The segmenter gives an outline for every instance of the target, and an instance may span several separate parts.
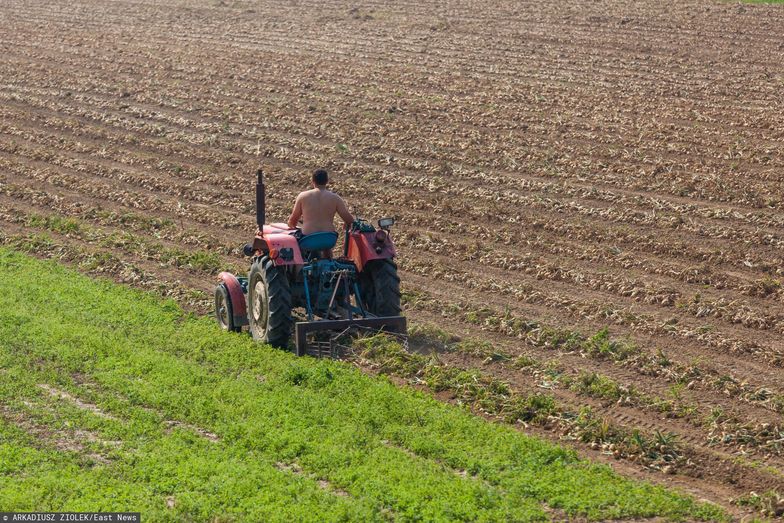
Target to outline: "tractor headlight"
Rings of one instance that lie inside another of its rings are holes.
[[[387,229],[392,226],[395,222],[395,218],[383,218],[378,221],[379,228],[383,229]]]

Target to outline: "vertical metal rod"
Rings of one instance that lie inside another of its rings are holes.
[[[345,299],[344,307],[346,312],[345,315],[346,319],[353,320],[353,312],[351,306],[351,291],[349,282],[347,276],[344,280],[344,301]]]
[[[308,278],[311,271],[311,266],[305,266],[302,270],[304,277],[303,276],[304,289],[306,304],[306,309],[308,321],[313,321],[313,315],[310,297],[309,290]]]
[[[263,179],[263,172],[260,167],[257,171],[256,194],[256,219],[259,231],[261,231],[263,236],[263,228],[265,221],[265,187]]]
[[[333,290],[327,309],[327,315],[329,315],[329,313],[332,309],[333,304],[342,278],[343,274],[344,273],[340,272],[338,274],[337,282],[334,283],[334,287]]]
[[[356,302],[361,312],[363,318],[366,317],[366,313],[361,299],[359,287],[357,281],[354,281],[353,285],[354,289],[354,294]]]
[[[304,328],[302,323],[295,323],[295,336],[296,356],[305,356],[307,352],[307,333]]]

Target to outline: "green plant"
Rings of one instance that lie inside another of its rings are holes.
[[[594,373],[588,373],[582,372],[573,383],[571,388],[576,391],[594,397],[606,400],[615,401],[627,397],[638,396],[633,387],[625,387],[608,377]]]
[[[784,497],[775,491],[768,491],[761,494],[752,492],[735,500],[735,503],[740,506],[749,507],[759,512],[764,516],[777,518],[784,515]]]
[[[389,518],[462,521],[544,520],[547,516],[541,505],[556,506],[570,516],[594,519],[664,517],[679,519],[725,519],[723,511],[662,488],[622,478],[608,468],[583,462],[572,452],[480,418],[415,391],[395,387],[390,381],[366,376],[348,363],[301,358],[254,343],[246,337],[220,331],[212,321],[186,315],[173,302],[80,275],[60,266],[0,249],[0,405],[0,472],[4,477],[0,505],[10,510],[72,510],[106,504],[119,509],[141,510],[152,520],[210,520],[217,514],[230,514],[232,520],[311,519],[381,521]],[[553,398],[545,395],[517,396],[504,382],[491,379],[474,370],[443,370],[434,359],[407,353],[383,335],[358,341],[359,346],[415,379],[431,379],[477,405],[522,419],[558,412]]]
[[[639,352],[638,348],[630,342],[611,339],[609,334],[609,330],[605,327],[599,331],[582,345],[583,350],[588,354],[594,356],[599,356],[618,361],[622,361]]]

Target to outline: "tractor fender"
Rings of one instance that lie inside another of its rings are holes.
[[[396,250],[389,234],[383,243],[376,242],[375,232],[351,232],[349,239],[349,243],[348,256],[354,263],[360,273],[365,264],[370,261],[380,259],[392,259],[396,254]]]
[[[278,254],[274,261],[277,266],[296,265],[303,265],[304,263],[299,245],[296,238],[287,232],[274,233],[264,234],[264,241],[269,252],[275,249]]]
[[[231,306],[234,323],[236,325],[245,325],[248,323],[246,301],[242,287],[236,276],[228,272],[221,272],[218,276],[220,280],[225,286],[228,291],[231,302]]]
[[[285,224],[279,223],[274,223],[272,224],[267,224],[263,226],[263,230],[264,236],[271,234],[282,233],[286,233],[286,234],[290,233],[295,230],[290,228]]]

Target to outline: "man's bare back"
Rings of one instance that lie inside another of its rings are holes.
[[[303,222],[302,229],[303,234],[309,234],[317,232],[335,232],[333,220],[336,213],[341,217],[347,226],[353,223],[354,219],[342,198],[336,194],[326,189],[325,185],[318,185],[314,183],[315,187],[310,190],[301,192],[297,197],[293,211],[288,221],[289,227],[295,227],[301,217]]]

